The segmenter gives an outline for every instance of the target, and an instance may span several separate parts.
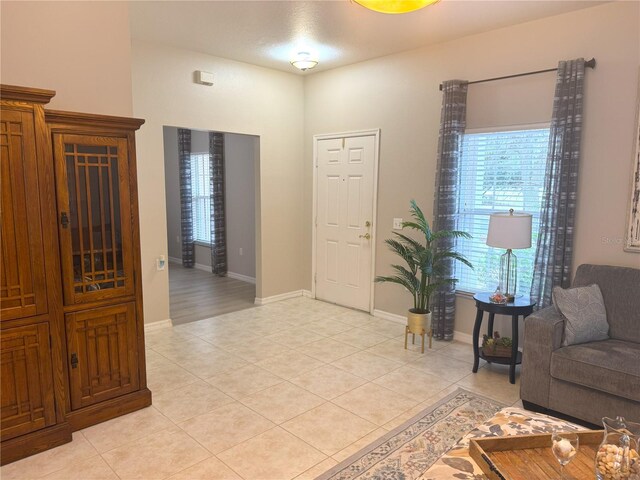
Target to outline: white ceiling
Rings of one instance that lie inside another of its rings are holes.
[[[289,72],[299,72],[288,63],[296,51],[310,50],[318,57],[319,65],[305,74],[317,72],[456,38],[588,7],[604,2],[595,0],[579,1],[551,0],[544,1],[524,0],[442,0],[436,4],[412,13],[400,15],[387,15],[370,11],[348,0],[284,1],[259,1],[238,0],[234,1],[132,1],[130,8],[132,37]]]

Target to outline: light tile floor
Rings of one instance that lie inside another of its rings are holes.
[[[297,298],[191,323],[154,330],[146,334],[148,383],[153,393],[153,406],[75,433],[73,442],[3,467],[0,472],[2,480],[43,478],[95,480],[107,479],[278,480],[314,478],[459,387],[484,395],[508,405],[519,404],[519,379],[515,385],[508,384],[507,367],[483,364],[477,374],[471,374],[473,355],[471,345],[458,342],[434,342],[434,348],[421,355],[417,344],[404,351],[404,325],[307,298]]]

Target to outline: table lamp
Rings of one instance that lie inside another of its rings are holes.
[[[500,264],[499,287],[507,299],[507,302],[513,302],[514,300],[517,288],[517,259],[511,250],[516,249],[531,248],[532,215],[525,213],[514,213],[514,209],[510,209],[509,212],[491,214],[490,218],[487,238],[486,243],[488,246],[506,249],[506,253],[501,256]]]

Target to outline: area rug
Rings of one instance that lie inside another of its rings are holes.
[[[344,461],[316,479],[317,480],[410,480],[419,478],[439,459],[450,450],[466,435],[480,425],[485,423],[504,407],[500,403],[462,389],[458,390],[451,394]]]

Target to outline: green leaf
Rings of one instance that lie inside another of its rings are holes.
[[[446,258],[456,260],[466,265],[472,269],[474,268],[470,261],[463,255],[453,251],[447,250],[446,251],[438,252],[436,255],[437,261],[439,261]]]
[[[417,267],[415,259],[413,253],[402,243],[392,239],[388,239],[384,241],[389,247],[393,251],[406,261],[409,267],[414,273],[417,271]]]
[[[407,268],[397,265],[391,265],[396,275],[382,276],[376,277],[375,282],[386,282],[399,284],[412,294],[414,301],[414,308],[429,310],[430,299],[434,292],[445,286],[455,285],[457,279],[444,277],[451,262],[460,262],[472,268],[473,267],[467,258],[454,250],[454,246],[444,245],[439,247],[438,240],[465,238],[472,238],[468,233],[456,230],[444,230],[433,232],[423,213],[415,201],[411,200],[410,205],[411,221],[403,222],[402,226],[420,232],[424,237],[424,243],[399,232],[394,232],[395,238],[384,240],[390,250],[402,258],[407,264]]]
[[[468,233],[463,231],[449,230],[443,230],[433,233],[432,238],[433,241],[440,239],[447,238],[461,238],[470,239],[474,237]]]

